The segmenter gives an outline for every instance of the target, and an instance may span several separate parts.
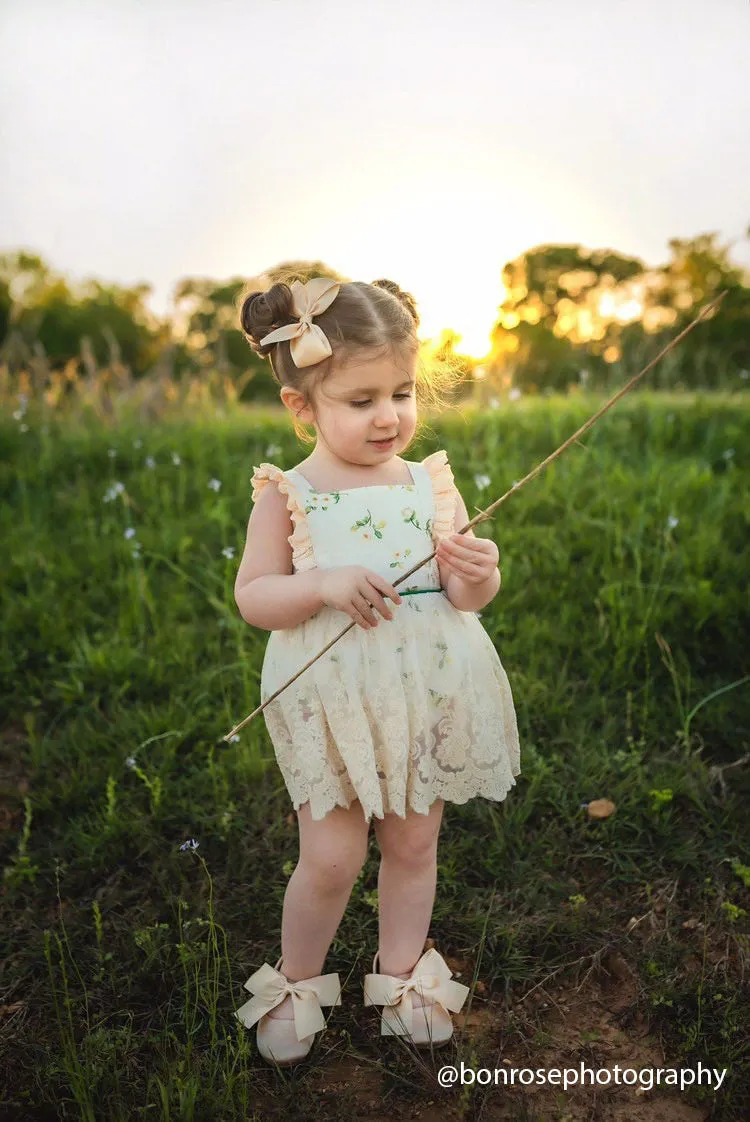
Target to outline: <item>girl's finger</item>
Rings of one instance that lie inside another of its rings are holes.
[[[477,548],[459,543],[449,542],[446,547],[450,555],[462,557],[469,559],[480,557],[485,555],[485,550],[481,547]]]
[[[455,571],[476,577],[487,567],[481,562],[475,562],[461,558],[456,558],[451,561],[450,567]]]

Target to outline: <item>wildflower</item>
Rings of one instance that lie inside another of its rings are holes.
[[[478,489],[482,490],[489,486],[491,479],[488,475],[482,474],[477,474],[474,478],[475,485]]]
[[[141,555],[141,550],[140,543],[136,542],[134,547],[131,552],[133,558],[137,560],[141,558],[142,554]]]
[[[28,425],[24,423],[23,423],[19,425],[19,431],[24,432],[28,431]]]
[[[497,409],[499,406],[499,401],[497,397],[492,397],[489,401],[489,407],[492,409]]]
[[[739,373],[740,378],[745,379],[750,378],[750,370],[742,369]]]
[[[142,445],[142,441],[139,437],[133,441],[133,447],[137,449],[140,449]]]
[[[225,558],[230,559],[234,557],[235,552],[234,547],[229,546],[222,549],[222,553]]]
[[[218,492],[221,487],[221,482],[217,479],[214,478],[209,481],[208,486],[216,492]]]
[[[108,456],[111,458],[115,458],[117,453],[116,454],[116,449],[112,448],[111,447],[108,451]]]
[[[126,758],[125,763],[128,768],[132,768],[136,767],[136,760],[134,756],[130,756]]]
[[[518,480],[514,480],[512,486],[514,488],[518,487],[520,485],[520,481]]]
[[[13,412],[13,417],[15,420],[19,420],[24,416],[24,412],[23,408]]]
[[[513,387],[509,392],[509,396],[510,400],[517,400],[522,396],[521,391],[518,387]]]
[[[155,466],[155,459],[150,455],[146,457],[145,464],[146,468],[153,469]]]
[[[103,497],[103,501],[107,502],[111,501],[124,491],[124,484],[120,481],[113,483]]]
[[[678,525],[679,521],[674,515],[669,515],[667,522],[667,529],[674,529]]]
[[[132,527],[127,527],[124,533],[124,537],[127,539],[130,539],[135,536],[136,530]]]
[[[280,454],[282,450],[281,447],[276,444],[270,444],[266,450],[266,455],[271,457]]]
[[[579,372],[579,380],[582,384],[586,384],[588,380],[590,375],[588,369],[583,368]]]
[[[199,843],[193,839],[189,839],[180,846],[180,851],[184,851],[188,849],[194,850],[198,848]]]
[[[181,464],[181,460],[179,454],[173,451],[172,456],[172,461],[175,466],[179,466]]]
[[[232,743],[238,742],[240,738],[239,734],[235,733],[229,738],[229,742]]]
[[[734,456],[735,452],[734,448],[730,448],[725,450],[722,454],[724,459],[728,461]]]

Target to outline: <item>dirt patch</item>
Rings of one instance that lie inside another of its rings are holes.
[[[561,1122],[706,1122],[717,1092],[703,1084],[706,1103],[697,1107],[686,1102],[687,1090],[656,1084],[656,1069],[679,1068],[674,1058],[665,1055],[658,1039],[648,1033],[643,1018],[632,1012],[636,1005],[636,986],[622,957],[611,955],[597,975],[592,972],[583,983],[565,982],[539,987],[506,1008],[497,999],[484,1000],[480,981],[468,1011],[454,1015],[454,1043],[434,1052],[416,1051],[392,1040],[378,1038],[379,1014],[351,1007],[356,1023],[352,1053],[346,1054],[345,1030],[320,1043],[315,1059],[301,1079],[328,1119],[352,1117],[373,1122],[459,1120]],[[519,1085],[517,1071],[515,1085],[440,1086],[436,1075],[443,1065],[459,1065],[474,1069],[544,1069],[546,1075],[552,1068],[580,1070],[581,1063],[601,1078],[605,1069],[613,1076],[610,1085],[564,1086],[547,1084]],[[653,1072],[654,1086],[649,1090],[636,1078],[646,1068]],[[472,977],[467,965],[452,959],[449,964],[466,979]],[[635,1083],[626,1086],[621,1079],[624,1068],[636,1073]],[[274,1097],[274,1108],[280,1109],[282,1096]],[[621,1082],[614,1083],[616,1064]]]

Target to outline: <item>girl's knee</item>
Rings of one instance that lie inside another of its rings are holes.
[[[298,866],[303,872],[308,883],[318,892],[337,892],[352,888],[364,863],[364,859],[358,860],[349,854],[316,850],[311,853],[301,853]]]
[[[396,820],[395,816],[388,816],[381,822],[376,825],[377,840],[383,857],[388,860],[395,861],[408,866],[423,866],[436,862],[441,815],[441,811],[436,807],[436,811],[426,815],[410,814],[406,820]]]
[[[300,849],[299,864],[308,879],[315,884],[318,890],[334,891],[352,887],[363,866],[367,856],[369,829],[358,803],[349,809],[336,808],[321,820],[314,823],[309,815],[309,806],[300,809]]]

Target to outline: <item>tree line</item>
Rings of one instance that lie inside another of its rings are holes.
[[[482,361],[456,353],[457,336],[448,326],[432,349],[434,354],[458,360],[491,391],[515,386],[528,393],[565,389],[573,382],[593,387],[639,370],[721,290],[727,294],[713,316],[701,322],[655,371],[650,386],[716,389],[745,384],[750,375],[750,276],[730,259],[731,246],[721,245],[715,232],[688,239],[670,239],[667,263],[654,267],[611,250],[591,250],[579,245],[539,245],[505,264],[500,273],[506,294],[491,330],[492,349]],[[213,369],[242,385],[241,401],[277,401],[278,391],[267,364],[251,351],[238,325],[238,302],[248,278],[183,277],[174,287],[171,313],[159,318],[147,306],[152,287],[145,283],[127,287],[90,279],[78,284],[55,272],[39,255],[22,250],[0,254],[0,361],[12,372],[23,369],[32,358],[43,359],[50,371],[59,371],[76,359],[104,367],[114,363],[125,364],[135,379],[167,369],[177,381]],[[348,280],[320,261],[285,261],[263,274],[272,282],[276,274],[294,267],[302,279],[319,274]]]

